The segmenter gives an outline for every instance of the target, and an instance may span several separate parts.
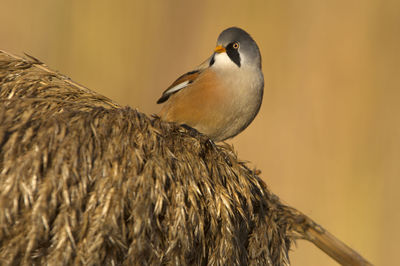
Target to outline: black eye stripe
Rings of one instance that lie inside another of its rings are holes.
[[[212,66],[215,62],[215,57],[214,59],[215,55],[213,55],[209,63],[209,66]]]
[[[241,60],[240,55],[238,49],[236,49],[233,47],[236,42],[233,42],[229,44],[228,45],[226,48],[226,52],[230,59],[239,67],[241,66]]]

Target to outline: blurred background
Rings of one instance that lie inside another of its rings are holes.
[[[160,108],[155,102],[165,88],[179,76],[200,63],[212,53],[218,35],[223,29],[234,25],[242,27],[252,35],[259,45],[263,58],[263,69],[266,81],[264,100],[260,113],[247,130],[229,142],[233,144],[240,158],[262,171],[261,175],[275,194],[284,202],[301,210],[376,265],[394,265],[398,260],[400,232],[400,159],[400,1],[394,0],[279,1],[273,0],[247,1],[183,1],[173,0],[135,1],[71,0],[65,1],[43,0],[35,1],[3,0],[1,5],[0,28],[0,49],[20,55],[25,52],[38,58],[54,69],[76,81],[124,105],[129,105],[149,115],[158,112]],[[338,265],[310,243],[299,240],[291,255],[292,265]]]

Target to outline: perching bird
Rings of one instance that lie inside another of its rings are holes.
[[[259,49],[256,43],[248,33],[238,27],[232,27],[225,30],[219,35],[213,55],[196,68],[178,78],[162,95],[157,104],[164,103],[159,115],[163,120],[186,125],[208,136],[215,141],[221,141],[235,136],[245,129],[253,120],[257,114],[261,105],[263,94],[264,80],[261,68],[261,57]]]

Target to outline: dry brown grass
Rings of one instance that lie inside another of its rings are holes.
[[[24,60],[1,52],[0,57],[0,235],[0,260],[3,265],[25,264],[74,265],[158,264],[223,265],[289,265],[288,252],[292,241],[298,237],[311,241],[338,261],[353,265],[368,265],[366,261],[301,213],[280,203],[279,199],[268,190],[264,182],[242,162],[238,160],[231,146],[225,144],[217,146],[205,136],[188,132],[177,125],[150,118],[128,107],[123,107],[51,70],[35,59]]]

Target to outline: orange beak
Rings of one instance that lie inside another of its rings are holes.
[[[226,52],[226,50],[223,46],[219,45],[213,50],[217,53],[221,53]]]

